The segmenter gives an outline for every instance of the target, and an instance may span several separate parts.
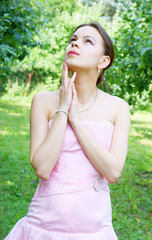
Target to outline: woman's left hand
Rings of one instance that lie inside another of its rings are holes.
[[[72,99],[69,112],[69,117],[68,119],[71,125],[77,122],[80,122],[81,120],[79,116],[78,105],[78,101],[77,94],[74,83],[72,85]]]

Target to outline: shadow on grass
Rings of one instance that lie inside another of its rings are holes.
[[[139,135],[138,134],[135,138],[135,140],[140,140],[141,138],[141,137],[145,139],[147,139],[151,141],[152,139],[152,121],[150,122],[151,121],[146,121],[132,120],[131,123],[132,124],[134,129]],[[130,134],[130,137],[134,137],[134,134]]]
[[[22,103],[21,105],[14,103],[10,103],[2,101],[0,101],[0,112],[1,122],[2,120],[7,121],[7,119],[13,120],[17,120],[18,118],[24,120],[25,123],[26,121],[26,117],[27,113],[29,116],[29,107],[25,106]]]

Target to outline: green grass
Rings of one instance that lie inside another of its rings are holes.
[[[122,239],[131,240],[137,239],[142,240],[152,240],[152,178],[152,111],[139,111],[134,114],[131,118],[131,125],[130,132],[128,149],[128,153],[124,169],[120,178],[116,183],[111,186],[111,190],[113,210],[113,223],[120,240]]]
[[[152,168],[152,111],[150,108],[149,110],[136,112],[131,118],[131,126],[129,139],[128,154],[124,169],[120,178],[115,184],[110,185],[113,211],[113,222],[114,228],[118,236],[119,240],[152,240],[152,229],[152,182],[151,178]],[[29,145],[30,141],[29,120],[30,103],[20,102],[16,103],[4,99],[0,101],[0,123],[1,127],[0,134],[1,138],[0,145],[0,177],[1,175],[0,190],[1,194],[0,201],[0,215],[1,219],[0,224],[0,239],[4,239],[4,238],[14,225],[20,218],[26,215],[32,197],[37,186],[38,180],[29,162]]]

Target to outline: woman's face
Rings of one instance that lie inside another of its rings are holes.
[[[98,31],[94,27],[88,26],[83,26],[85,27],[81,27],[75,31],[73,35],[71,36],[69,44],[66,49],[65,54],[64,60],[65,62],[71,70],[76,70],[77,68],[91,70],[95,68],[96,70],[101,59],[104,55],[104,43],[102,38]]]

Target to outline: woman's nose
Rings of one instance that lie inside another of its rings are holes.
[[[72,41],[71,46],[74,47],[74,46],[79,47],[79,45],[77,41]]]

